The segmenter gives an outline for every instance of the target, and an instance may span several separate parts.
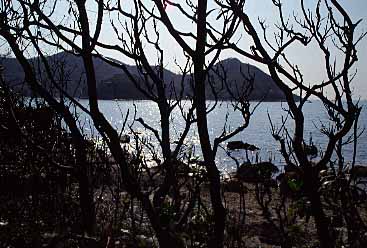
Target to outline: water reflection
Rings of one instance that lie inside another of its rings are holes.
[[[262,161],[271,159],[276,164],[284,164],[279,151],[279,145],[274,139],[271,134],[271,128],[268,116],[268,112],[274,125],[279,128],[286,115],[284,109],[288,108],[286,104],[277,102],[265,102],[260,104],[251,118],[249,126],[242,132],[230,140],[241,140],[248,143],[253,144],[261,149],[257,152],[249,152],[249,156],[250,160],[255,160],[257,155]],[[112,125],[120,132],[127,112],[130,112],[127,122],[125,133],[131,134],[131,131],[127,129],[130,125],[142,138],[152,141],[157,147],[157,142],[152,133],[137,122],[134,122],[134,114],[136,118],[142,118],[145,122],[160,131],[160,118],[158,108],[156,104],[150,101],[100,101],[100,108]],[[304,107],[305,125],[305,140],[308,141],[312,136],[312,141],[317,147],[321,151],[325,149],[327,138],[319,131],[322,125],[328,126],[330,123],[321,102],[315,101],[310,103],[306,103]],[[226,117],[226,113],[229,113],[228,124],[227,128],[234,129],[243,122],[241,114],[233,111],[230,103],[225,102],[220,104],[209,114],[208,119],[209,133],[212,141],[222,132]],[[172,142],[177,141],[184,128],[184,123],[180,110],[176,109],[172,112],[171,127]],[[232,159],[226,153],[225,149],[219,148],[217,156],[217,164],[223,170],[231,170],[235,168],[235,164]],[[367,144],[367,137],[364,132],[359,139],[357,155],[357,164],[367,164],[367,152],[363,149]],[[194,124],[191,129],[186,142],[187,146],[193,146],[197,155],[200,155],[200,144],[195,124]],[[97,132],[90,123],[90,120],[85,114],[81,113],[81,118],[85,132],[89,135],[98,136]],[[363,110],[360,117],[359,127],[363,128],[367,122],[367,112]],[[345,156],[347,161],[352,160],[352,146],[350,145],[345,148]],[[245,151],[235,151],[230,154],[236,158],[245,159]],[[288,117],[287,126],[291,134],[293,127],[292,121]],[[88,106],[87,100],[81,100],[81,104]],[[187,110],[190,104],[188,101],[183,104]],[[252,103],[253,107],[257,103]]]

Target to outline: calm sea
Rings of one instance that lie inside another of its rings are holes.
[[[287,116],[284,109],[287,109],[287,105],[279,102],[262,102],[255,110],[251,118],[249,126],[241,133],[230,140],[241,140],[248,143],[253,144],[261,149],[256,153],[249,151],[248,156],[250,160],[255,160],[257,156],[262,161],[271,159],[275,164],[282,165],[283,161],[279,151],[279,145],[274,139],[271,134],[271,127],[268,116],[268,112],[273,124],[280,129],[283,119]],[[142,118],[146,123],[159,130],[160,120],[159,112],[156,104],[150,101],[100,101],[100,108],[112,125],[120,131],[128,109],[130,112],[126,126],[132,125],[132,128],[142,137],[157,145],[154,135],[137,122],[133,123],[134,118]],[[327,138],[320,130],[321,126],[329,127],[330,122],[321,102],[317,101],[313,101],[305,104],[304,108],[305,124],[305,138],[307,143],[311,137],[313,142],[321,151],[325,149]],[[238,111],[234,111],[230,103],[225,102],[218,105],[208,116],[209,133],[212,140],[216,137],[221,134],[228,114],[227,125],[226,130],[233,130],[244,121]],[[179,108],[173,111],[171,122],[171,130],[172,142],[178,139],[183,130],[184,124]],[[221,170],[232,170],[236,167],[233,159],[228,156],[225,149],[227,143],[223,143],[223,148],[219,148],[217,155],[217,163]],[[358,141],[358,146],[356,160],[358,164],[367,164],[367,133],[362,133]],[[200,156],[200,146],[195,124],[194,124],[186,141],[187,146],[191,148],[195,155]],[[86,114],[81,114],[80,119],[86,134],[96,137],[98,134],[90,123],[90,119]],[[359,121],[360,132],[364,129],[367,123],[367,111],[363,108]],[[345,147],[344,153],[346,161],[352,161],[352,144]],[[246,156],[244,151],[231,152],[231,156],[236,158],[242,161]],[[286,126],[291,133],[293,126],[292,121],[289,116]],[[254,108],[258,103],[252,101],[251,108]],[[88,105],[86,100],[81,100],[82,105]],[[126,127],[124,133],[131,134],[129,129]],[[215,102],[207,102],[210,107]],[[189,102],[184,102],[185,106],[188,107]],[[367,102],[360,102],[363,107]]]

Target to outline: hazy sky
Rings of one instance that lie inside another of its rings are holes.
[[[292,61],[299,63],[304,72],[305,78],[311,81],[317,81],[322,80],[325,71],[322,57],[320,55],[316,50],[295,48],[288,50],[290,56],[295,59]],[[356,97],[359,96],[367,100],[367,37],[358,44],[358,56],[359,60],[355,68],[358,69],[358,73],[353,83],[353,87]],[[367,31],[367,0],[341,0],[340,2],[348,11],[355,22],[360,19],[363,19],[358,28],[356,34],[360,34],[363,32]],[[269,22],[273,22],[277,17],[277,12],[271,5],[270,1],[265,0],[261,1],[264,7],[259,8],[258,6],[260,1],[252,0],[247,2],[248,6],[249,14],[253,20],[258,16],[265,17]],[[287,0],[289,1],[284,1],[285,7],[289,12],[298,10],[298,1],[294,0]],[[308,0],[304,2],[316,2],[314,1]]]
[[[292,46],[286,51],[293,63],[298,64],[304,73],[305,81],[310,84],[317,82],[321,82],[325,77],[323,55],[312,45],[306,49],[299,46]],[[274,24],[279,23],[278,12],[276,8],[272,5],[272,0],[247,0],[245,10],[254,24],[259,28],[258,22],[258,18],[264,19],[269,26],[269,37],[271,37]],[[178,69],[173,62],[175,58],[181,65],[185,61],[182,51],[176,43],[170,36],[164,26],[159,26],[160,34],[160,44],[164,51],[165,61],[165,67],[177,73]],[[357,65],[358,73],[353,83],[353,87],[356,97],[359,96],[367,100],[367,37],[358,44],[358,56],[359,60]],[[354,22],[360,19],[364,19],[357,30],[357,35],[367,30],[367,0],[340,0],[339,2],[346,8],[352,17]],[[167,11],[172,20],[174,26],[183,31],[187,31],[195,33],[195,26],[187,19],[183,15],[178,13],[174,8],[170,7]],[[120,44],[117,39],[109,22],[109,18],[107,12],[103,21],[103,27],[101,35],[101,40],[106,43],[115,44]],[[284,12],[289,15],[300,13],[299,4],[299,0],[283,0],[284,6]],[[238,32],[235,37],[240,47],[248,51],[252,41],[242,32]],[[254,64],[261,68],[263,71],[267,72],[266,67],[255,63],[230,51],[226,51],[221,54],[221,59],[232,57],[238,57],[241,61]],[[60,1],[56,13],[56,19],[62,19],[63,16],[67,16],[67,6]],[[96,8],[95,1],[89,0],[88,11],[91,20],[91,26],[95,25],[94,17]],[[150,63],[153,64],[157,62],[157,52],[151,47],[147,46],[145,51],[150,59]],[[103,54],[127,63],[133,63],[125,57],[109,52]],[[130,11],[132,7],[130,0],[121,0],[124,10]],[[311,7],[317,1],[313,0],[305,0]],[[185,0],[174,0],[174,2],[179,2],[185,5]],[[213,25],[215,25],[215,13],[212,14]],[[335,55],[336,61],[341,61],[340,56]],[[143,2],[148,4],[152,1],[145,1]],[[209,9],[214,5],[209,4]],[[194,48],[194,43],[190,45]]]
[[[304,74],[305,81],[310,84],[317,82],[321,82],[325,77],[325,70],[323,56],[315,46],[311,46],[306,49],[300,46],[292,46],[287,51],[287,53],[294,63],[298,64],[302,70]],[[259,27],[258,22],[258,18],[264,19],[269,27],[269,37],[271,37],[274,24],[279,23],[279,17],[277,9],[274,7],[271,0],[247,0],[245,9],[251,20]],[[356,97],[361,97],[367,100],[367,37],[358,44],[358,53],[359,61],[355,68],[358,69],[358,73],[353,83],[353,88]],[[165,66],[173,71],[177,71],[177,68],[173,62],[174,58],[182,63],[184,61],[181,50],[174,40],[170,36],[164,27],[160,26],[161,36],[160,42],[165,54]],[[359,26],[356,33],[358,35],[367,30],[367,0],[341,0],[340,2],[348,11],[355,22],[360,19],[364,20]],[[178,13],[174,8],[171,7],[166,9],[170,16],[175,27],[183,31],[189,31],[195,33],[195,26],[187,19],[183,15]],[[284,12],[288,15],[293,16],[293,13],[300,13],[299,0],[283,0],[284,6]],[[242,33],[237,33],[236,37],[240,46],[248,51],[252,41]],[[220,58],[223,59],[230,57],[237,57],[244,62],[255,63],[233,52],[226,51],[222,53]],[[109,24],[105,21],[105,31],[102,36],[107,41],[114,40],[111,35],[112,31]],[[146,52],[151,58],[151,63],[156,63],[157,53],[151,47],[147,47]],[[304,1],[312,8],[316,1],[311,0]],[[130,11],[129,1],[125,1],[124,9]],[[123,61],[127,61],[126,58],[119,57],[114,54],[109,55]],[[335,54],[335,59],[342,63],[341,57]],[[263,70],[267,72],[267,68],[261,65],[257,65]],[[177,0],[174,2],[180,2],[184,5],[185,0]],[[216,23],[213,17],[213,25]],[[209,4],[209,9],[213,6]]]

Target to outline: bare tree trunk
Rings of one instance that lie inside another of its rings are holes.
[[[169,117],[170,115],[167,102],[166,101],[165,96],[164,99],[160,99],[158,100],[162,102],[158,104],[160,110],[161,120],[162,141],[162,144],[161,144],[163,155],[166,160],[169,160],[171,156],[170,139],[170,130]]]
[[[81,213],[82,217],[83,229],[89,235],[95,235],[96,229],[96,218],[94,200],[94,193],[93,186],[91,183],[91,171],[90,164],[87,163],[86,158],[86,154],[85,147],[84,145],[81,147],[76,147],[76,159],[79,166],[77,176],[79,184],[79,190]]]
[[[196,105],[198,133],[199,133],[201,147],[205,163],[209,178],[210,186],[210,193],[211,201],[214,212],[214,232],[212,237],[210,237],[209,243],[209,247],[223,247],[225,222],[225,209],[221,200],[220,179],[220,173],[216,166],[214,155],[210,142],[207,123],[206,100],[205,84],[206,80],[206,72],[204,68],[205,62],[206,24],[206,20],[207,0],[198,1],[198,12],[197,35],[196,51],[194,57],[194,68],[195,90],[195,101]]]
[[[334,240],[330,232],[330,221],[326,216],[324,212],[321,200],[319,189],[320,182],[318,178],[318,173],[315,168],[310,167],[305,169],[305,173],[304,184],[307,196],[311,203],[311,207],[312,215],[314,218],[316,226],[318,238],[320,243],[320,247],[325,248],[330,248],[334,247]]]
[[[215,223],[213,236],[210,241],[210,247],[223,247],[224,232],[225,222],[225,210],[222,203],[221,199],[220,180],[220,173],[216,166],[211,146],[208,132],[206,111],[205,96],[205,75],[204,80],[201,74],[205,74],[203,72],[201,73],[195,70],[196,89],[197,119],[198,131],[200,138],[201,147],[210,183],[210,193],[212,205],[214,212],[214,217]]]
[[[97,130],[104,136],[108,138],[107,141],[112,154],[120,166],[122,177],[127,190],[130,194],[137,197],[141,201],[155,232],[157,236],[160,247],[166,248],[177,247],[183,247],[180,245],[180,239],[174,236],[167,227],[163,228],[156,210],[155,210],[150,201],[148,196],[143,193],[137,181],[130,173],[127,162],[120,145],[118,135],[116,131],[108,122],[99,110],[96,86],[96,78],[92,54],[92,49],[90,37],[88,18],[85,6],[85,2],[77,2],[80,15],[80,21],[82,28],[82,38],[83,48],[81,52],[87,77],[89,102],[90,103],[91,115]],[[169,115],[165,118],[162,118],[162,122],[161,124],[165,126],[165,141],[164,152],[166,156],[170,157],[169,140]],[[168,114],[168,110],[163,112]]]

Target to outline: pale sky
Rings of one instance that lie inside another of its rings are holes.
[[[286,52],[294,63],[298,64],[304,73],[305,81],[310,83],[323,81],[325,73],[324,64],[322,55],[312,46],[306,49],[296,46],[292,46]],[[272,5],[272,0],[247,0],[245,9],[251,20],[258,27],[258,18],[264,19],[269,27],[269,37],[271,36],[273,23],[279,23],[278,12],[276,8]],[[358,56],[359,60],[355,68],[358,69],[358,73],[353,83],[353,87],[356,98],[361,97],[367,100],[367,37],[358,44]],[[159,26],[161,39],[160,44],[164,51],[165,63],[167,68],[177,73],[178,69],[173,62],[175,58],[180,64],[184,63],[184,59],[182,51],[176,43],[170,36],[163,25]],[[363,20],[356,32],[357,35],[367,31],[367,0],[340,0],[339,2],[348,10],[354,22],[362,18]],[[195,26],[187,19],[176,11],[171,6],[167,11],[172,20],[174,26],[183,31],[188,31],[195,34]],[[106,13],[103,23],[101,38],[103,42],[111,44],[120,44],[117,39],[109,22],[108,16]],[[287,15],[294,13],[300,13],[299,4],[299,0],[283,0],[284,6],[284,10]],[[257,64],[233,52],[226,51],[221,54],[221,59],[232,57],[236,57],[246,63],[250,63],[256,65],[266,72],[266,67]],[[238,41],[239,46],[248,51],[251,44],[251,40],[240,32],[233,38]],[[95,0],[89,0],[88,11],[91,20],[91,26],[96,23],[93,19],[96,9]],[[63,16],[67,16],[67,8],[62,2],[57,6],[56,19],[62,19]],[[156,64],[157,52],[151,47],[147,46],[145,50],[152,64]],[[103,54],[114,58],[126,63],[133,63],[124,57],[108,51]],[[132,7],[131,1],[125,0],[121,0],[124,10],[129,12]],[[306,0],[305,2],[310,3],[310,8],[316,0]],[[212,15],[213,23],[210,24],[215,25],[215,11]],[[185,5],[185,0],[176,0],[173,2],[179,2]],[[213,6],[209,0],[209,9]],[[340,57],[335,56],[336,59],[340,61]],[[150,1],[143,1],[149,5]],[[189,44],[194,48],[194,44]]]
[[[296,46],[288,48],[287,53],[294,63],[298,64],[304,73],[305,80],[310,83],[322,81],[325,77],[325,69],[322,54],[312,46],[306,49]],[[247,0],[245,9],[250,18],[259,28],[257,18],[265,19],[266,23],[271,27],[274,23],[278,23],[279,18],[277,9],[273,5],[271,0]],[[359,60],[354,69],[358,69],[358,73],[353,83],[353,87],[356,98],[360,97],[367,100],[367,37],[358,44],[358,56]],[[177,68],[173,62],[173,58],[183,62],[183,58],[181,50],[174,40],[170,36],[164,27],[160,26],[161,36],[161,45],[164,51],[166,68],[177,72]],[[364,20],[360,23],[356,32],[357,35],[367,31],[367,0],[341,0],[340,2],[350,14],[354,22],[360,19]],[[183,31],[189,31],[195,33],[195,26],[182,15],[178,13],[173,7],[167,9],[174,25],[176,27]],[[284,6],[284,11],[288,14],[293,15],[292,13],[300,13],[299,1],[295,0],[283,0]],[[233,52],[226,51],[221,54],[221,59],[232,57],[236,57],[244,62],[254,64],[261,68],[263,71],[267,72],[267,68],[245,58]],[[239,45],[248,51],[251,44],[250,40],[240,33],[235,37],[239,39]],[[107,22],[104,32],[102,36],[107,42],[113,40],[110,35],[112,32]],[[147,48],[146,53],[151,57],[151,63],[156,63],[156,52],[152,48]],[[122,61],[127,61],[126,58],[119,57],[114,54],[107,54]],[[125,1],[125,11],[131,8],[128,3],[130,1]],[[307,0],[311,7],[317,1],[311,0]],[[174,2],[179,2],[184,4],[185,0],[177,0]],[[336,55],[336,60],[342,62],[342,60]],[[269,38],[271,35],[272,31],[269,27]],[[213,17],[217,16],[213,13]],[[209,3],[209,10],[211,6]]]

